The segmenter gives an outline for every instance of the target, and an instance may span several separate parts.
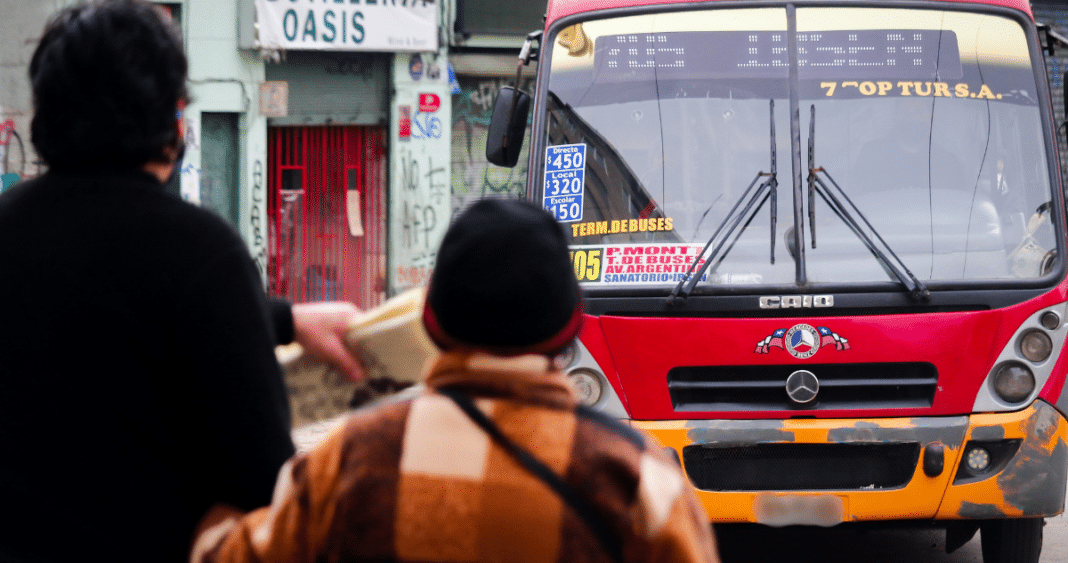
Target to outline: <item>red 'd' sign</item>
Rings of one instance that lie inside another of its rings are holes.
[[[434,112],[438,110],[441,104],[439,96],[437,94],[429,93],[423,93],[419,95],[419,112]]]

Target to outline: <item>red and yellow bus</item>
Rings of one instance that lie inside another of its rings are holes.
[[[843,523],[905,521],[947,528],[947,550],[961,546],[980,529],[985,562],[1038,562],[1044,518],[1062,513],[1068,467],[1064,345],[1068,331],[1068,270],[1065,259],[1065,209],[1043,50],[1051,37],[1041,34],[1025,0],[925,1],[819,1],[551,0],[538,52],[537,87],[532,97],[507,89],[501,94],[486,153],[497,163],[514,164],[526,119],[531,104],[529,196],[555,213],[570,235],[575,271],[586,292],[588,317],[569,372],[590,405],[647,431],[676,454],[713,523],[834,526]]]

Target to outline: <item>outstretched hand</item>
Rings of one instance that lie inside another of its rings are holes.
[[[331,364],[354,382],[363,379],[363,370],[356,357],[345,345],[344,337],[351,324],[361,312],[359,308],[349,302],[336,301],[293,304],[292,309],[295,341],[308,353]]]

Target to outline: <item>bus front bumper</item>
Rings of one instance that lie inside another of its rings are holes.
[[[1055,408],[1040,400],[1020,411],[949,417],[873,419],[839,419],[631,421],[677,454],[712,522],[754,522],[773,526],[802,525],[832,526],[844,522],[929,519],[948,520],[1054,516],[1063,512],[1068,462],[1068,422]]]

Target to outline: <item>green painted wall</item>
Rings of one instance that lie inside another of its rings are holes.
[[[183,0],[182,16],[190,67],[190,80],[193,102],[186,110],[188,138],[186,155],[181,168],[185,195],[191,198],[193,191],[203,205],[211,207],[213,202],[227,202],[226,209],[216,209],[223,215],[237,222],[235,226],[248,244],[263,276],[266,270],[266,140],[267,120],[259,114],[259,85],[264,79],[264,64],[257,53],[238,49],[238,3],[233,1],[205,0]],[[219,191],[227,189],[219,182],[231,182],[229,174],[211,174],[217,167],[214,163],[225,161],[232,157],[215,155],[208,159],[203,153],[205,146],[219,146],[226,134],[218,131],[218,120],[208,119],[214,125],[207,128],[208,134],[217,133],[205,141],[202,113],[236,113],[237,165],[236,183],[230,196],[221,197]]]

